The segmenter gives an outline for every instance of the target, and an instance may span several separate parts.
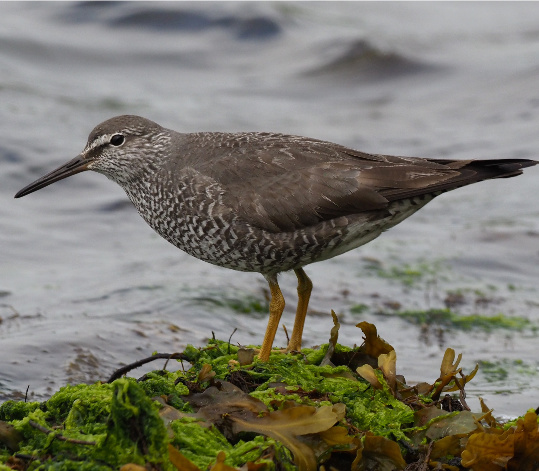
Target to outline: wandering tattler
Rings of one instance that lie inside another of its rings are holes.
[[[269,321],[259,355],[260,360],[268,360],[285,302],[277,281],[279,272],[294,270],[298,280],[298,303],[293,331],[287,351],[300,351],[303,330],[312,284],[303,269],[305,265],[331,258],[365,244],[408,217],[441,193],[484,180],[515,176],[538,162],[524,159],[482,160],[443,160],[368,154],[328,142],[304,137],[262,132],[231,133],[203,132],[186,134],[167,129],[145,118],[126,115],[110,119],[94,128],[84,149],[77,157],[27,186],[16,194],[17,199],[59,180],[86,170],[102,173],[119,184],[147,223],[173,245],[202,260],[221,266],[241,271],[260,272],[268,281],[271,294]]]

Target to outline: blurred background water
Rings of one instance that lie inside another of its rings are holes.
[[[277,131],[324,139],[374,153],[446,158],[539,158],[539,3],[291,3],[143,3],[18,3],[1,2],[0,13],[0,398],[22,397],[28,385],[30,398],[43,398],[63,384],[103,380],[119,366],[153,353],[181,351],[188,342],[201,347],[213,330],[218,338],[227,339],[236,327],[232,342],[260,344],[266,324],[266,281],[258,274],[238,273],[201,263],[166,243],[143,223],[121,189],[100,175],[85,172],[18,201],[12,198],[18,189],[81,152],[90,130],[98,123],[117,114],[139,114],[177,131]],[[444,349],[451,346],[464,354],[463,366],[468,373],[478,361],[485,368],[469,389],[471,408],[479,408],[475,396],[482,395],[498,415],[516,415],[539,405],[537,345],[539,258],[538,168],[531,168],[518,178],[481,183],[441,196],[407,221],[366,246],[335,259],[306,267],[315,285],[303,342],[307,346],[327,342],[332,324],[330,310],[335,309],[341,320],[340,342],[350,345],[363,341],[355,323],[369,319],[398,352],[398,370],[409,382],[436,379]],[[394,312],[448,307],[460,314],[503,315],[531,321],[520,330],[466,330],[404,320]],[[280,281],[287,303],[283,323],[292,326],[296,300],[294,275],[284,274]],[[276,346],[286,344],[284,333],[279,330]]]

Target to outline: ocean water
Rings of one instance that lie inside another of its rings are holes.
[[[12,199],[17,190],[81,152],[90,130],[101,121],[120,114],[139,114],[179,131],[274,131],[317,137],[373,153],[461,159],[480,158],[539,158],[539,3],[358,3],[354,2],[160,3],[50,3],[2,2],[0,10],[0,398],[20,397],[43,398],[63,384],[104,380],[118,367],[156,352],[180,351],[189,343],[200,346],[212,335],[225,339],[244,344],[260,344],[268,317],[250,306],[266,302],[267,286],[260,274],[238,273],[199,262],[160,239],[139,217],[121,189],[102,176],[87,171],[21,199]],[[464,354],[462,364],[468,373],[478,361],[485,367],[468,389],[468,403],[476,408],[479,394],[498,415],[516,415],[539,405],[536,328],[539,322],[539,208],[537,197],[539,168],[529,168],[518,178],[479,183],[439,197],[411,218],[364,247],[305,269],[315,283],[303,345],[328,342],[332,308],[341,318],[340,342],[360,345],[363,336],[355,326],[361,319],[376,323],[380,334],[397,348],[399,372],[410,381],[435,381],[444,349],[451,347]],[[467,330],[408,322],[393,313],[449,306],[462,315],[505,316],[530,320],[521,330]],[[288,304],[282,322],[292,327],[296,299],[294,274],[283,274],[279,280]],[[285,345],[286,337],[280,330],[275,345]]]

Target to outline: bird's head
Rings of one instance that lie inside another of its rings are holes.
[[[104,174],[121,185],[125,185],[147,166],[152,165],[152,157],[158,155],[162,149],[166,147],[170,140],[170,132],[153,122],[141,117],[130,115],[122,115],[108,120],[95,127],[90,134],[85,148],[78,156],[20,190],[14,197],[19,198],[70,176],[88,170],[92,170]]]

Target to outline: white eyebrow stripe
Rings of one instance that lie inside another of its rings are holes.
[[[112,134],[106,134],[98,137],[98,138],[87,144],[86,148],[84,149],[82,153],[85,154],[98,147],[106,143],[110,142],[110,140],[112,136]]]

